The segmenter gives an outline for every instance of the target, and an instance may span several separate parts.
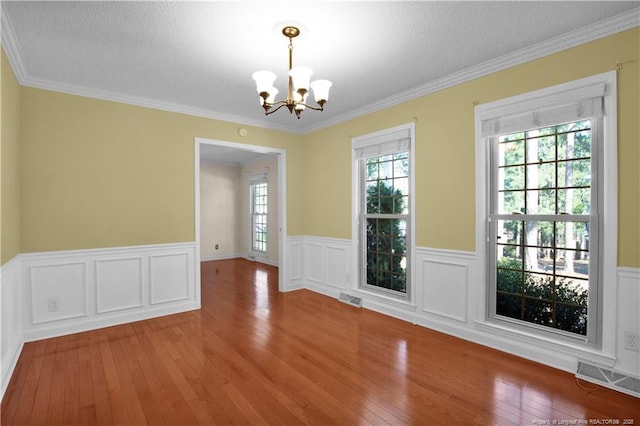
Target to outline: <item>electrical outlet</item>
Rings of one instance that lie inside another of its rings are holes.
[[[57,298],[50,298],[52,299],[48,299],[48,311],[50,312],[54,312],[59,311],[59,299]]]
[[[215,250],[218,250],[219,249],[219,245],[217,243],[215,246]]]
[[[633,351],[640,352],[640,333],[633,333],[625,330],[624,335],[624,348]]]

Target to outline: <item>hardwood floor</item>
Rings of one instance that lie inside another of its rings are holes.
[[[640,399],[583,382],[580,387],[572,375],[363,309],[355,308],[306,290],[282,294],[277,291],[277,269],[242,259],[202,263],[202,310],[25,344],[2,404],[1,425],[89,425],[93,424],[162,425],[269,424],[273,425],[438,424],[532,424],[564,420],[592,423],[614,420],[622,424],[626,418],[640,425]]]

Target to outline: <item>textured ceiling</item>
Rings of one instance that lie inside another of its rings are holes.
[[[240,166],[245,163],[254,161],[260,158],[275,154],[268,154],[252,149],[240,148],[218,144],[213,144],[201,143],[199,149],[199,157],[201,161],[206,161],[229,165],[230,166]]]
[[[449,76],[457,75],[531,48],[582,31],[594,24],[617,25],[621,16],[637,20],[640,2],[522,2],[393,2],[387,1],[363,2],[299,1],[283,2],[2,2],[2,41],[22,84],[208,116],[241,123],[304,133],[423,93],[430,84],[444,84]],[[294,63],[314,68],[316,78],[326,78],[334,83],[324,112],[305,111],[300,121],[283,110],[266,118],[260,108],[251,73],[262,68],[277,73],[276,85],[282,93],[286,91],[287,40],[279,31],[288,23],[300,25],[303,34],[294,41]]]

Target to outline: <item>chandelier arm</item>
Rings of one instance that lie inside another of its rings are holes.
[[[270,108],[277,105],[283,105],[287,103],[287,100],[281,100],[279,101],[278,101],[271,103],[268,104]]]
[[[270,103],[264,102],[262,106],[265,111],[266,112],[267,112],[273,107],[277,105],[286,104],[286,101],[278,101],[276,102]]]
[[[281,101],[271,105],[275,105],[279,103],[280,105],[275,109],[267,111],[265,111],[265,115],[269,115],[274,113],[280,109],[284,106],[286,106],[286,103],[283,101]]]
[[[304,103],[299,102],[295,105],[302,105],[309,109],[319,111],[323,111],[323,106],[317,107],[312,106]]]

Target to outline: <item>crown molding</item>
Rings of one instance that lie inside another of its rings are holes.
[[[585,28],[578,29],[499,57],[446,76],[398,93],[388,97],[335,119],[326,120],[304,129],[306,133],[315,131],[341,123],[405,102],[497,72],[577,46],[624,31],[640,26],[640,7],[597,23]],[[613,70],[616,64],[611,64]]]
[[[583,44],[636,27],[640,25],[640,8],[635,8],[627,12],[583,28],[553,38],[516,51],[398,93],[335,118],[317,122],[301,128],[294,128],[271,121],[250,119],[246,117],[228,114],[150,98],[140,97],[48,81],[29,76],[20,57],[19,48],[11,22],[5,10],[4,4],[2,3],[0,14],[1,22],[1,43],[19,83],[25,86],[110,101],[217,120],[297,134],[305,134],[335,125],[460,84],[475,79]]]
[[[0,43],[7,57],[19,84],[23,86],[27,75],[19,52],[19,48],[13,27],[5,8],[4,2],[0,2]]]
[[[0,2],[0,43],[7,57],[19,84],[23,86],[63,93],[136,106],[177,113],[198,117],[217,120],[250,126],[292,133],[303,134],[301,129],[292,129],[288,126],[269,121],[253,120],[246,117],[193,107],[192,106],[154,99],[89,88],[46,80],[32,77],[26,71],[21,58],[19,46],[11,21],[5,9],[4,2]]]
[[[243,116],[228,114],[206,109],[144,97],[130,95],[55,82],[28,77],[25,81],[23,85],[29,87],[85,97],[114,102],[164,111],[178,113],[198,117],[234,123],[243,125],[282,131],[290,133],[301,133],[300,130],[296,131],[287,126],[272,122],[257,120],[253,120]]]

